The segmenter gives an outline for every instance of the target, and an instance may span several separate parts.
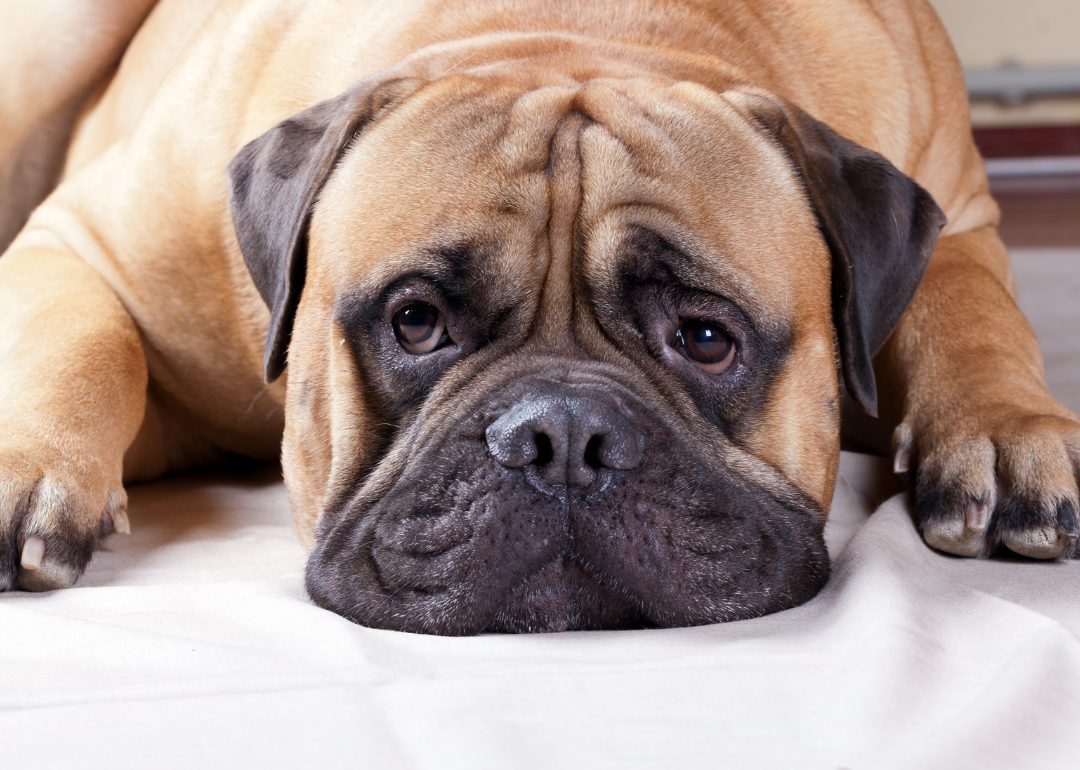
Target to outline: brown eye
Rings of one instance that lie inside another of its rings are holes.
[[[702,369],[712,373],[718,373],[726,369],[734,357],[735,346],[733,341],[720,326],[706,321],[696,320],[686,320],[676,332],[677,343],[684,355]]]
[[[393,320],[394,331],[401,345],[411,354],[420,355],[435,351],[447,338],[444,318],[438,309],[428,303],[417,303],[405,307],[396,314]]]

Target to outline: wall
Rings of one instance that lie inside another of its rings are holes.
[[[1080,0],[930,0],[947,27],[965,67],[995,67],[1010,61],[1029,66],[1080,65]]]
[[[1027,67],[1080,67],[1080,0],[930,0],[947,28],[965,68],[996,68],[1008,62]],[[1035,99],[1018,107],[1006,107],[993,100],[972,103],[972,121],[976,126],[1080,124],[1080,98]]]

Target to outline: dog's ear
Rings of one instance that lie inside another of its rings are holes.
[[[255,286],[272,312],[264,354],[264,377],[268,383],[278,378],[285,368],[288,344],[305,279],[307,256],[307,230],[316,198],[345,149],[358,133],[418,89],[422,82],[414,78],[393,78],[374,76],[358,82],[342,95],[318,104],[283,121],[242,148],[227,167],[230,210],[240,249]]]
[[[790,102],[753,91],[735,91],[724,94],[732,104],[778,142],[797,168],[833,260],[832,301],[845,382],[849,393],[866,412],[877,417],[877,389],[871,359],[892,332],[917,289],[946,218],[929,193],[882,156],[846,138]]]

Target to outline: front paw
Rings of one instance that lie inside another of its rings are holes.
[[[84,571],[99,540],[114,531],[128,532],[127,497],[118,481],[111,483],[99,478],[91,470],[66,468],[62,463],[50,470],[23,459],[12,459],[13,452],[0,453],[0,590],[16,590],[43,591],[70,587]]]
[[[960,416],[905,421],[894,432],[897,471],[902,472],[917,460],[915,479],[916,507],[924,540],[938,550],[963,556],[986,557],[1005,549],[1035,559],[1069,558],[1077,555],[1079,505],[1077,479],[1080,450],[1080,422],[1059,404],[1051,403],[1043,414],[1009,406],[965,410]]]

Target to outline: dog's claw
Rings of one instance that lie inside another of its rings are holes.
[[[968,503],[965,509],[965,525],[967,529],[973,532],[980,533],[985,531],[989,522],[990,511],[989,507],[985,502],[973,501]]]
[[[23,569],[30,571],[36,571],[41,567],[45,553],[45,542],[39,537],[35,536],[31,536],[26,539],[23,547],[21,557],[21,565]]]
[[[1062,506],[1059,510],[1057,518],[1059,529],[1059,534],[1064,538],[1064,545],[1061,554],[1061,558],[1073,558],[1077,553],[1078,541],[1080,537],[1075,509],[1071,506]]]
[[[122,507],[118,507],[110,513],[114,532],[122,534],[131,534],[130,521],[126,509]]]
[[[894,459],[893,470],[895,474],[904,474],[909,472],[912,464],[914,437],[911,428],[905,424],[901,424],[895,429],[893,437],[894,453]]]

